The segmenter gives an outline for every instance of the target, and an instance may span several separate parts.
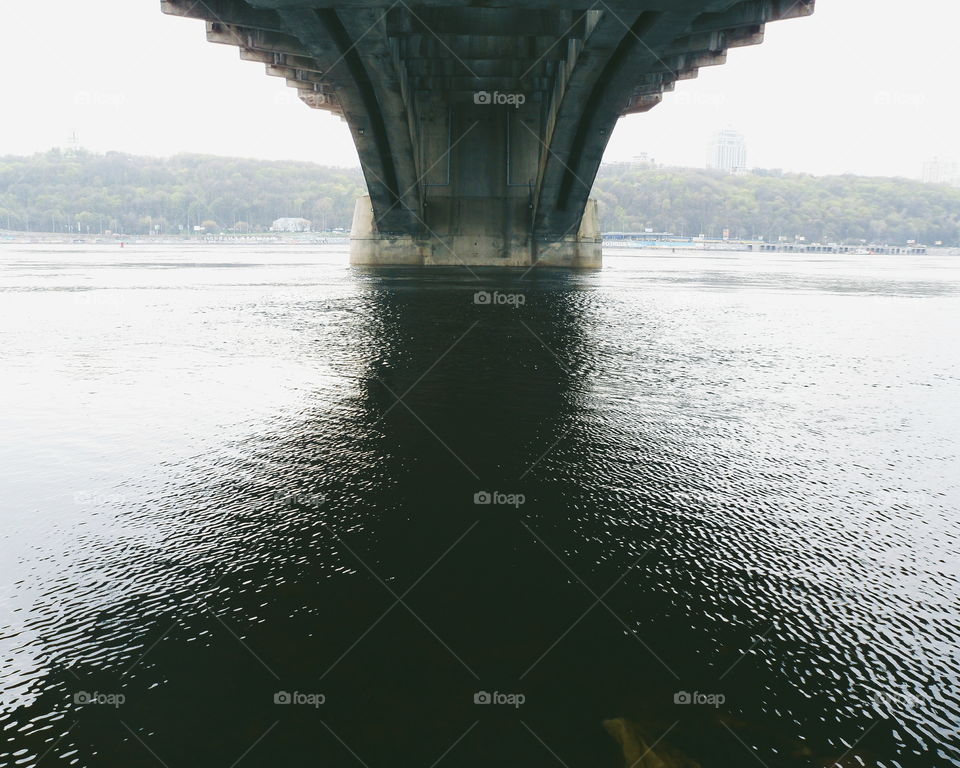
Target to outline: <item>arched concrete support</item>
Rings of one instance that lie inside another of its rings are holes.
[[[688,8],[678,3],[676,9],[624,10],[607,6],[593,27],[560,94],[554,128],[547,138],[549,149],[546,155],[536,208],[536,228],[542,231],[563,232],[576,226],[593,184],[605,149],[618,119],[626,113],[646,111],[660,101],[661,92],[672,89],[675,81],[696,76],[699,67],[723,62],[728,41],[722,33],[690,35],[691,23]],[[730,0],[705,0],[700,3],[698,19],[715,18],[721,26],[731,19],[717,11],[731,9]],[[749,0],[753,13],[762,12],[763,2]]]
[[[644,39],[662,14],[658,11],[628,14],[626,18],[609,11],[602,14],[586,41],[559,99],[552,131],[545,141],[547,147],[535,210],[537,229],[547,232],[565,232],[576,227],[599,166],[599,162],[621,109],[632,89],[632,82],[623,87],[620,82],[638,51],[649,51]]]
[[[385,44],[385,14],[380,10],[353,9],[344,15],[346,21],[332,8],[278,11],[280,18],[314,58],[325,63],[324,76],[338,84],[343,117],[350,126],[370,195],[376,206],[378,222],[382,231],[389,233],[408,233],[419,225],[420,199],[412,142],[399,89],[399,77]]]

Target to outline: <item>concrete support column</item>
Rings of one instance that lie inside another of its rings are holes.
[[[496,198],[474,198],[454,202],[452,216],[456,234],[416,235],[381,233],[376,226],[374,211],[369,195],[357,199],[351,233],[351,264],[373,266],[398,265],[415,266],[481,266],[598,268],[602,265],[600,228],[596,200],[589,199],[578,231],[557,237],[532,235],[526,225],[507,231],[492,232],[489,223],[497,221],[492,212],[503,207],[504,200]],[[461,210],[470,211],[461,217]]]
[[[413,144],[417,155],[419,210],[405,210],[415,220],[414,231],[393,230],[385,223],[398,204],[375,196],[358,200],[352,234],[351,261],[355,264],[420,264],[427,265],[600,267],[600,239],[595,202],[581,224],[578,210],[571,225],[555,232],[534,226],[541,166],[547,153],[544,138],[548,107],[537,93],[482,91],[462,91],[452,95],[418,91],[416,96]]]

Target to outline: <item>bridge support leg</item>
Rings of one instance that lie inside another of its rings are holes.
[[[499,198],[475,198],[459,200],[439,199],[429,217],[431,224],[425,223],[417,235],[381,233],[376,225],[374,208],[368,195],[357,199],[352,226],[350,260],[353,265],[481,266],[598,268],[602,265],[600,228],[596,200],[589,200],[577,232],[559,236],[531,235],[526,202]]]
[[[365,164],[371,196],[359,199],[353,221],[351,260],[353,264],[401,264],[529,267],[533,266],[600,267],[600,237],[595,202],[581,218],[585,197],[571,204],[564,217],[555,216],[538,226],[542,161],[548,154],[544,134],[549,114],[538,96],[465,91],[453,96],[421,90],[411,96],[410,126],[417,182],[399,185],[393,195],[377,181],[383,174]],[[499,103],[510,97],[511,103]]]

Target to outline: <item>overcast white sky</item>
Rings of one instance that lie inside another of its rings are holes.
[[[960,115],[956,35],[960,25],[960,2],[949,0],[819,0],[813,17],[768,24],[763,45],[731,50],[726,65],[703,69],[698,80],[680,82],[651,113],[621,119],[607,151],[606,160],[627,159],[644,151],[668,164],[704,166],[709,136],[721,127],[736,127],[747,137],[749,165],[807,172],[919,176],[922,162],[933,155],[957,158]],[[157,0],[35,0],[15,3],[9,0],[0,5],[2,109],[0,116],[0,154],[23,154],[63,145],[74,130],[84,148],[166,156],[185,151],[275,159],[302,159],[326,164],[357,165],[357,159],[346,125],[327,113],[309,109],[278,79],[266,76],[261,64],[240,61],[236,48],[206,43],[203,22],[161,15]]]

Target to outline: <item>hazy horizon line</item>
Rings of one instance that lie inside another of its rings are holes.
[[[362,171],[361,164],[347,165],[324,164],[313,160],[281,159],[229,154],[225,155],[202,151],[184,150],[168,154],[145,154],[116,150],[94,150],[83,147],[72,148],[56,145],[43,150],[38,150],[30,154],[0,154],[0,159],[27,159],[48,154],[58,150],[64,153],[80,152],[95,156],[107,156],[113,154],[146,159],[166,160],[186,156],[209,157],[231,160],[239,160],[278,164],[295,164],[308,165],[330,170],[349,171]],[[719,175],[748,175],[756,171],[775,172],[782,176],[796,176],[818,178],[850,177],[884,179],[899,179],[924,184],[929,184],[916,176],[864,174],[851,172],[822,174],[806,171],[787,170],[776,167],[751,167],[739,174],[708,167],[705,165],[699,166],[659,163],[655,160],[636,160],[612,159],[602,161],[600,168],[629,165],[651,165],[658,168],[715,172]],[[945,183],[937,186],[951,186]]]

